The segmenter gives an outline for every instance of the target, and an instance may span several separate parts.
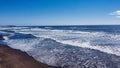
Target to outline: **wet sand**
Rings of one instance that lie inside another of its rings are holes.
[[[59,68],[57,67],[53,67],[39,62],[33,59],[31,56],[30,56],[26,54],[28,53],[22,52],[19,50],[13,49],[7,46],[1,45],[0,46],[0,68]]]

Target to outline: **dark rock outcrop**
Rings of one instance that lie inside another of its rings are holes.
[[[0,36],[0,40],[5,40],[1,34]]]

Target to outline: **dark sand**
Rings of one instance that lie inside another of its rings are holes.
[[[19,50],[13,49],[7,46],[0,45],[0,68],[56,68],[58,67],[53,67],[39,62],[33,59],[31,56],[27,55],[27,53],[23,52],[22,52]]]

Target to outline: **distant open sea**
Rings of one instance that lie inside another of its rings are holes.
[[[73,25],[75,26],[1,26],[0,29],[0,35],[4,36],[5,40],[3,42],[1,39],[0,44],[5,44],[11,47],[17,49],[21,49],[19,50],[24,51],[27,53],[31,56],[38,61],[45,63],[49,65],[57,66],[65,68],[120,68],[120,25],[89,25],[77,26]]]

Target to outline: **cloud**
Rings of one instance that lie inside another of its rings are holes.
[[[116,18],[120,18],[120,16],[116,16]]]
[[[116,17],[116,18],[120,18],[120,10],[118,10],[116,11],[111,13],[108,15],[112,15]]]

